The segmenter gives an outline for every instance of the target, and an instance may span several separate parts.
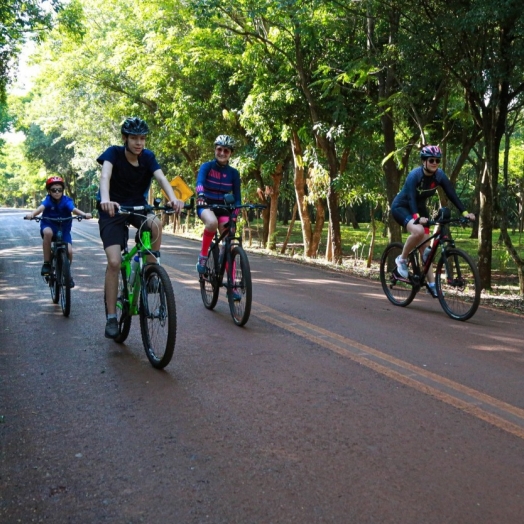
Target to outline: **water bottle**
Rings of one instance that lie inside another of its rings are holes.
[[[431,246],[427,246],[429,247],[426,247],[423,253],[423,263],[425,264],[431,251]]]
[[[129,278],[129,287],[133,287],[134,282],[139,266],[139,261],[140,259],[138,255],[135,255],[131,263],[131,270]]]

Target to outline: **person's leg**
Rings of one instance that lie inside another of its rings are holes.
[[[419,224],[415,224],[413,219],[408,222],[406,226],[409,235],[404,244],[403,250],[401,255],[403,260],[407,260],[409,254],[415,246],[429,236],[425,234],[425,230],[423,225]]]
[[[49,262],[51,258],[51,246],[53,235],[54,234],[52,228],[47,227],[42,230],[43,244],[43,254],[44,262]]]
[[[202,241],[201,250],[200,254],[203,256],[206,256],[212,241],[215,233],[218,227],[218,220],[215,214],[212,210],[208,209],[203,209],[200,215],[200,218],[204,224],[204,231]]]
[[[147,220],[145,227],[151,232],[151,243],[153,251],[160,251],[162,240],[162,225],[160,219],[154,215],[150,215]],[[156,257],[150,255],[146,258],[148,263],[153,264],[157,263]]]
[[[105,277],[105,291],[107,310],[107,315],[116,315],[116,305],[118,289],[118,283],[121,261],[121,245],[111,245],[106,248],[105,251],[107,259],[107,265]]]

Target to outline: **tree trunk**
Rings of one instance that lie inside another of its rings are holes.
[[[311,222],[308,210],[308,205],[306,199],[306,183],[304,171],[304,165],[300,140],[296,131],[292,131],[291,146],[294,163],[294,182],[296,197],[301,225],[304,247],[304,254],[310,257],[310,249],[312,234]]]
[[[268,241],[267,248],[271,250],[276,250],[276,235],[278,203],[281,182],[283,175],[283,164],[279,163],[275,168],[275,172],[271,175],[273,183],[270,193],[271,200],[271,204],[269,216]]]
[[[295,202],[292,213],[292,216],[291,221],[288,228],[285,240],[284,239],[283,245],[281,250],[281,254],[285,254],[285,253],[290,236],[293,229],[297,213],[298,207],[298,206],[297,202]]]

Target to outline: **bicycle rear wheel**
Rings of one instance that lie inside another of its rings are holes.
[[[417,290],[412,283],[403,279],[397,272],[396,258],[402,253],[403,243],[391,243],[387,246],[382,255],[380,265],[380,278],[383,290],[389,301],[394,305],[404,307],[409,305],[413,300],[416,295]],[[411,256],[408,264],[408,268],[410,275],[412,274],[413,260]]]
[[[220,283],[219,282],[219,265],[218,248],[216,245],[209,251],[206,266],[206,272],[200,275],[199,279],[202,299],[205,307],[211,310],[216,306],[218,300]]]
[[[53,303],[56,304],[60,301],[60,284],[61,276],[60,265],[58,256],[53,256],[51,263],[51,270],[49,275],[48,280],[52,298]]]
[[[67,253],[65,250],[59,252],[61,272],[60,270],[60,280],[59,285],[61,289],[60,295],[60,299],[62,311],[64,316],[67,317],[69,316],[71,308],[71,280],[70,265]]]
[[[119,274],[116,308],[117,319],[119,328],[119,335],[112,340],[118,343],[123,343],[128,337],[130,330],[132,318],[130,311],[128,295],[128,288],[125,269],[121,267]],[[107,317],[107,304],[106,297],[104,294],[105,311]]]
[[[232,250],[232,254],[233,268],[228,268],[231,273],[228,281],[228,299],[231,315],[236,325],[241,326],[245,325],[249,318],[251,309],[252,297],[252,284],[250,268],[248,258],[243,248],[239,246],[235,246]],[[231,289],[229,283],[233,285]]]
[[[469,254],[459,249],[454,248],[450,248],[445,251],[447,261],[447,265],[443,256],[437,263],[435,279],[438,296],[439,301],[444,311],[452,318],[457,320],[464,321],[472,317],[475,313],[480,303],[481,287],[481,282],[479,273],[475,263]]]
[[[164,268],[158,265],[150,265],[146,267],[142,284],[140,310],[140,319],[142,339],[146,354],[153,367],[161,369],[168,365],[172,358],[175,346],[177,323],[175,297],[170,278]]]

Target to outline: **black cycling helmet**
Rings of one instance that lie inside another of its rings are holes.
[[[235,141],[231,136],[227,135],[219,135],[215,140],[214,144],[215,146],[219,146],[226,147],[232,151],[234,150],[235,145]]]
[[[121,127],[121,133],[124,135],[147,135],[149,132],[149,127],[145,121],[137,117],[129,117],[131,118],[126,118]]]
[[[421,149],[420,156],[421,159],[424,160],[428,158],[442,158],[442,152],[439,146],[431,145],[426,145]]]

